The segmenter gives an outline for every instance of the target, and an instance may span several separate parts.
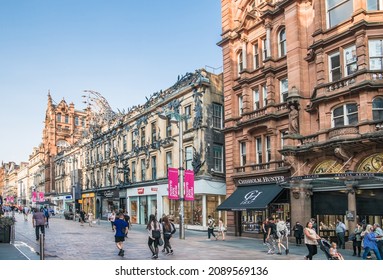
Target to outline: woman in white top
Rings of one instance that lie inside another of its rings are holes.
[[[217,237],[218,239],[221,235],[222,237],[223,242],[225,239],[225,228],[224,223],[222,217],[219,218],[218,233],[218,237]]]
[[[316,233],[316,232],[313,228],[313,224],[312,222],[308,222],[305,229],[304,230],[304,241],[308,249],[309,254],[304,257],[306,261],[307,260],[312,260],[312,258],[316,253],[317,255],[317,246],[318,244],[317,240],[322,238]]]
[[[112,210],[112,211],[109,215],[108,219],[111,223],[112,230],[114,231],[114,227],[112,226],[114,226],[114,222],[116,218],[116,214],[114,210]]]

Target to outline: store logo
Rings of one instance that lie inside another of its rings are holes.
[[[244,196],[244,200],[239,204],[244,205],[252,204],[256,199],[262,192],[259,192],[258,190],[254,190],[248,193]]]

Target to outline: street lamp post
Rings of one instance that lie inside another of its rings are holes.
[[[160,118],[165,119],[170,118],[170,122],[176,122],[178,126],[179,130],[179,140],[178,138],[179,146],[179,200],[180,204],[179,221],[179,239],[185,239],[184,215],[184,170],[183,163],[184,159],[183,148],[183,126],[182,121],[187,119],[190,117],[187,115],[183,115],[173,111],[171,112],[163,112],[159,114]]]

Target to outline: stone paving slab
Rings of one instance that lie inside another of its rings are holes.
[[[124,244],[125,256],[121,257],[117,255],[118,251],[114,241],[114,235],[109,221],[102,221],[91,226],[62,218],[52,217],[49,226],[46,230],[44,260],[151,260],[151,253],[147,244],[148,236],[144,225],[133,225]],[[307,251],[306,246],[290,246],[290,253],[286,255],[267,255],[267,247],[258,239],[245,237],[227,236],[225,241],[207,240],[207,232],[186,230],[184,240],[179,239],[179,230],[170,241],[174,251],[174,255],[169,256],[159,253],[159,259],[164,260],[302,260]],[[24,222],[21,215],[16,214],[16,230],[15,243],[24,244],[22,248],[24,255],[33,255],[35,260],[40,258],[38,254],[40,246],[39,242],[35,240],[35,235],[31,220]],[[346,260],[357,260],[361,258],[352,257],[352,250],[341,250]],[[314,260],[326,260],[325,254],[318,248],[318,254],[314,256]]]

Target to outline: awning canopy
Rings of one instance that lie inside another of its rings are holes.
[[[269,184],[265,185],[257,185],[238,187],[236,191],[221,204],[217,208],[217,210],[229,210],[233,211],[250,210],[264,210],[272,200],[274,200],[278,194],[282,192],[283,188],[278,185],[274,184]]]

